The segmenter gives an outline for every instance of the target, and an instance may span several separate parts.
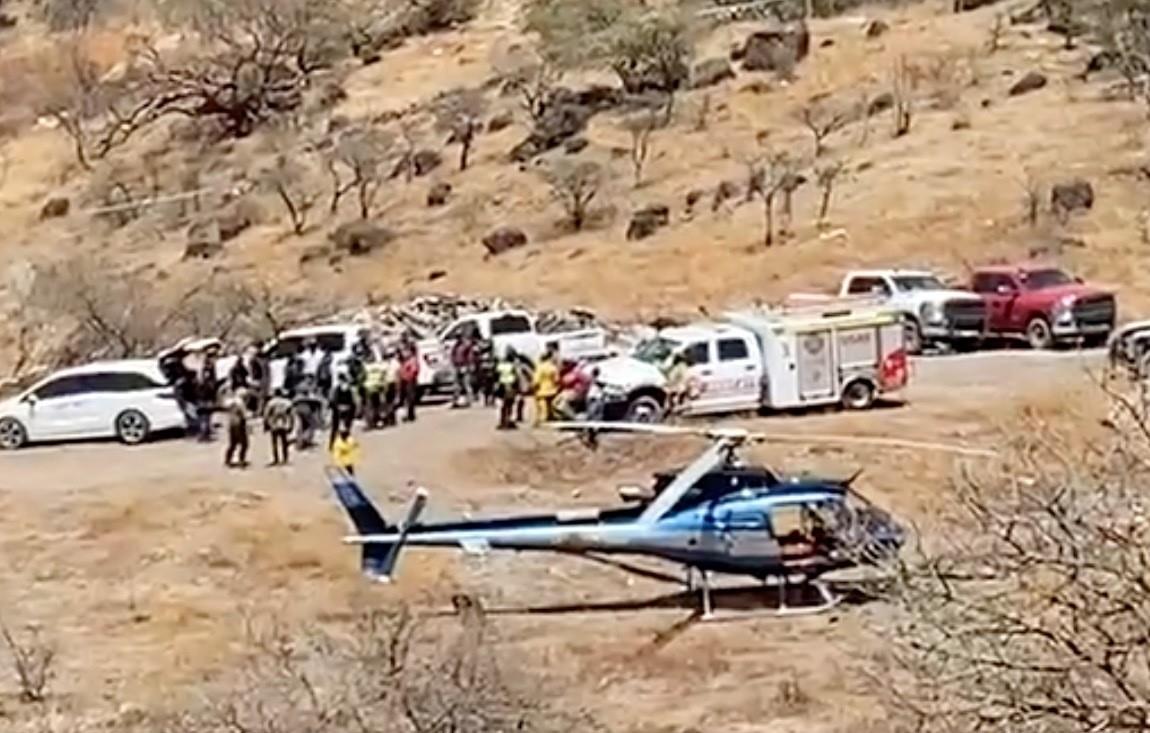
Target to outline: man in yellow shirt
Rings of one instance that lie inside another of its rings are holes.
[[[332,443],[331,454],[333,465],[345,471],[350,475],[355,475],[355,466],[358,462],[360,453],[358,441],[352,436],[350,431],[345,427],[339,433]]]
[[[535,402],[534,425],[538,426],[552,419],[554,401],[559,392],[559,385],[560,379],[559,370],[554,358],[554,350],[550,345],[537,362],[532,377],[532,386]]]

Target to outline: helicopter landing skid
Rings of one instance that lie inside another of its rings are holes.
[[[765,617],[778,618],[820,614],[831,610],[840,604],[846,596],[835,591],[824,581],[803,579],[799,582],[792,582],[785,576],[773,576],[763,579],[763,589],[772,588],[776,590],[777,604],[774,608],[741,610],[717,610],[714,605],[708,574],[704,571],[699,571],[699,582],[698,587],[701,599],[700,620],[710,622]],[[814,601],[792,605],[788,602],[791,591],[796,591],[801,599]],[[814,598],[809,598],[809,591],[813,591]]]

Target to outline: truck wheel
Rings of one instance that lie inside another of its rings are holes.
[[[1053,334],[1050,325],[1044,317],[1040,316],[1035,316],[1028,323],[1026,329],[1026,338],[1031,348],[1038,350],[1043,350],[1051,348],[1054,344]]]
[[[849,410],[862,410],[870,408],[874,404],[876,397],[876,391],[874,385],[865,380],[859,379],[848,384],[844,389],[842,395],[842,405]]]
[[[921,326],[915,318],[907,318],[904,326],[905,336],[905,347],[908,354],[913,355],[921,354],[924,345]]]
[[[636,397],[628,406],[625,416],[627,422],[646,424],[658,423],[662,421],[664,412],[663,405],[654,397],[647,395]]]

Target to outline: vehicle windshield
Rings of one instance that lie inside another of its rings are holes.
[[[661,364],[681,345],[673,340],[662,337],[656,337],[639,342],[632,355],[635,359],[653,364]]]
[[[946,289],[946,285],[941,280],[934,276],[928,275],[917,275],[913,276],[908,275],[894,277],[895,286],[901,291],[940,290]]]
[[[1038,270],[1027,273],[1024,282],[1026,290],[1038,290],[1065,285],[1073,283],[1073,279],[1061,270],[1055,269],[1049,269],[1045,270]]]

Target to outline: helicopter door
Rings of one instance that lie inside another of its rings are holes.
[[[724,548],[727,555],[743,559],[766,557],[775,557],[778,553],[778,545],[773,536],[766,516],[759,510],[735,510],[721,512],[718,523],[721,528],[720,533],[724,541]]]

